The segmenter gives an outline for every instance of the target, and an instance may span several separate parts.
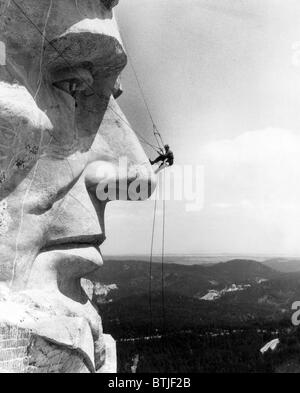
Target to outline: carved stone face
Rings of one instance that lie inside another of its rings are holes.
[[[116,188],[124,180],[126,184],[138,181],[140,185],[153,186],[155,182],[147,157],[115,100],[120,92],[119,75],[126,64],[126,57],[111,8],[118,1],[80,0],[22,0],[12,1],[0,0],[2,19],[0,25],[1,40],[6,46],[6,65],[0,67],[0,246],[0,296],[3,300],[0,305],[0,319],[20,325],[21,319],[25,328],[35,329],[38,334],[64,344],[65,321],[60,327],[61,318],[74,319],[74,332],[79,320],[87,321],[96,347],[101,339],[102,330],[100,317],[81,288],[80,279],[84,277],[99,281],[102,261],[100,247],[105,238],[104,210],[107,201],[98,200],[96,190],[99,185],[112,182],[117,178]],[[52,331],[48,326],[47,335],[37,321],[37,314],[44,323],[51,314]],[[119,161],[120,157],[128,159],[126,170],[119,171]],[[8,317],[1,310],[9,305],[11,312]]]

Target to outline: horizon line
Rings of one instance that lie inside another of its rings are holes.
[[[231,253],[228,252],[224,253],[217,252],[215,253],[210,252],[208,253],[166,253],[164,257],[202,257],[200,256],[207,257],[216,257],[221,256],[225,257],[229,256],[244,257],[256,257],[279,258],[283,257],[290,258],[300,258],[300,254],[276,253],[235,253],[237,252]],[[104,252],[105,257],[148,257],[149,259],[149,254],[145,253],[127,253],[117,254],[109,253],[105,254]],[[161,254],[157,253],[152,255],[155,257],[161,257]]]

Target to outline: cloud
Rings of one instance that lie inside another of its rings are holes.
[[[277,159],[290,161],[292,155],[294,156],[299,154],[300,150],[300,137],[298,133],[292,131],[275,128],[268,128],[266,129],[243,133],[236,138],[231,140],[222,140],[211,143],[205,146],[204,151],[206,157],[209,158],[225,160],[231,162],[237,161],[241,163],[265,163],[270,160],[279,161]]]
[[[246,208],[265,208],[269,206],[277,208],[300,205],[300,137],[296,132],[274,128],[266,129],[244,133],[232,140],[221,140],[206,145],[200,153],[205,163],[206,183],[206,197],[209,203],[221,208],[233,206],[240,206]]]
[[[205,163],[205,206],[208,217],[208,222],[214,222],[214,230],[216,242],[223,238],[230,247],[240,247],[241,250],[254,250],[262,252],[273,252],[300,253],[299,237],[300,231],[300,137],[297,132],[275,128],[269,128],[250,132],[246,132],[231,140],[220,140],[206,145],[200,153]],[[232,236],[234,237],[234,246]]]

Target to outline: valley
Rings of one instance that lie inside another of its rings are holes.
[[[262,356],[260,349],[269,341],[280,337],[282,343],[281,348],[285,348],[285,341],[294,340],[298,333],[296,328],[292,326],[291,319],[293,312],[291,308],[293,302],[300,300],[300,273],[295,272],[289,273],[280,271],[255,260],[232,260],[215,264],[195,265],[184,265],[168,263],[164,267],[164,292],[162,293],[161,267],[160,263],[153,263],[151,271],[151,298],[149,293],[150,283],[150,267],[148,262],[135,260],[110,260],[102,267],[103,283],[109,290],[100,296],[94,295],[103,319],[104,329],[110,332],[118,342],[120,371],[130,372],[131,356],[139,355],[139,363],[136,372],[159,372],[154,359],[158,356],[161,362],[160,369],[166,372],[176,372],[184,369],[188,372],[230,372],[239,367],[240,371],[250,372],[254,371],[265,372],[271,368],[275,371],[275,363],[269,359],[269,354]],[[183,367],[181,353],[186,353],[186,360]],[[277,367],[282,365],[281,357]],[[211,359],[215,355],[219,361]],[[273,354],[274,360],[277,355]]]

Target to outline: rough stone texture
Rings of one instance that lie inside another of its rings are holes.
[[[7,326],[0,326],[0,369],[2,373],[9,371],[9,372],[22,373],[28,369],[29,364],[28,353],[28,349],[31,345],[31,338],[30,331],[18,329],[17,327]]]
[[[84,356],[80,352],[58,346],[40,337],[33,334],[30,330],[9,326],[2,325],[0,328],[0,373],[90,373],[91,371]],[[104,363],[97,373],[116,373],[117,358],[116,351],[116,343],[110,335],[104,335],[105,359]]]
[[[82,351],[82,346],[79,346],[75,349],[71,342],[65,341],[65,346],[57,345],[56,342],[51,341],[51,334],[40,328],[38,331],[39,335],[34,333],[33,329],[25,329],[8,323],[0,324],[0,373],[12,372],[15,373],[89,373],[97,371],[99,373],[115,373],[117,370],[117,363],[116,342],[112,337],[106,334],[102,335],[102,340],[99,346],[101,353],[97,364],[93,364],[90,362],[92,355]],[[40,335],[45,333],[46,337]]]
[[[115,99],[121,94],[120,74],[126,65],[127,59],[112,9],[119,1],[69,0],[18,0],[19,8],[12,1],[0,0],[0,40],[5,47],[6,65],[0,65],[0,323],[3,339],[0,346],[0,369],[9,372],[92,372],[100,370],[106,363],[106,348],[101,319],[89,293],[81,287],[81,278],[100,282],[102,260],[100,247],[105,238],[104,216],[106,204],[116,199],[131,200],[137,195],[139,200],[146,199],[154,189],[155,177],[145,153]],[[102,199],[106,187],[111,191]],[[147,191],[139,195],[141,189]],[[113,348],[112,341],[108,347]]]
[[[67,348],[63,348],[53,344],[40,337],[33,335],[30,330],[9,326],[2,325],[0,328],[0,372],[4,373],[8,372],[19,373],[91,373],[85,362],[84,358],[79,352],[73,351]]]
[[[83,358],[80,354],[68,349],[64,349],[48,342],[41,338],[37,337],[33,341],[29,350],[28,361],[28,368],[25,373],[90,373],[89,369],[86,365]]]

